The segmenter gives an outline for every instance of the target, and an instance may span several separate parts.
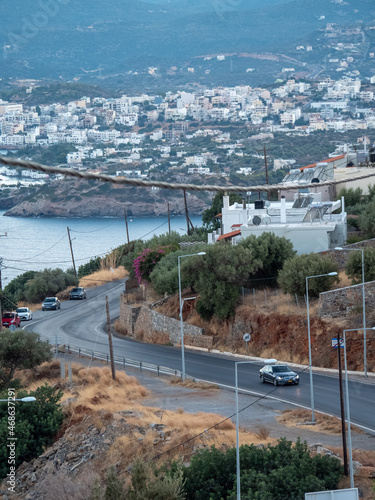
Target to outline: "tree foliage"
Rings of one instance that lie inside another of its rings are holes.
[[[267,285],[271,286],[276,284],[276,280],[279,272],[282,269],[285,262],[296,255],[293,245],[289,240],[283,237],[279,237],[272,233],[266,232],[257,237],[253,235],[241,241],[239,245],[252,250],[253,258],[262,262],[262,266],[250,276],[250,285],[253,287],[262,286],[266,282],[262,280],[267,280]],[[274,281],[269,279],[274,277]]]
[[[27,461],[40,455],[43,451],[44,447],[52,443],[54,438],[64,419],[63,413],[59,402],[63,394],[58,388],[45,385],[29,393],[25,391],[19,392],[15,397],[22,398],[26,396],[35,396],[36,402],[24,403],[16,402],[16,415],[13,432],[17,439],[15,450],[15,466],[18,467],[23,461]],[[0,404],[0,478],[6,477],[9,470],[8,460],[9,452],[7,445],[10,441],[8,440],[9,434],[8,406],[5,404]],[[8,397],[8,392],[2,392],[2,398]]]
[[[359,215],[359,224],[360,230],[364,233],[367,238],[375,238],[375,199],[372,199],[370,202],[364,205]]]
[[[90,260],[90,261],[78,267],[78,277],[81,278],[85,276],[87,276],[99,270],[101,266],[101,257],[97,257]]]
[[[9,297],[15,304],[20,301],[26,301],[25,288],[28,282],[34,278],[37,273],[36,271],[28,271],[12,279],[4,289],[5,294],[9,296]]]
[[[255,272],[262,265],[260,260],[255,259],[251,250],[242,246],[234,246],[224,243],[218,243],[214,245],[207,245],[205,249],[207,255],[186,259],[181,266],[181,272],[185,280],[190,280],[191,287],[199,293],[199,299],[197,303],[197,310],[203,319],[210,319],[214,316],[220,319],[225,319],[233,315],[240,291],[240,287],[246,283],[250,274]]]
[[[25,297],[28,302],[38,302],[42,300],[47,296],[54,296],[59,292],[70,286],[74,286],[78,284],[78,282],[74,274],[62,271],[64,270],[57,268],[55,269],[45,269],[41,272],[37,272],[33,278],[26,283],[25,288]]]
[[[352,283],[355,284],[362,283],[362,252],[358,250],[359,251],[350,251],[348,257],[345,269],[346,274],[352,279]],[[363,260],[364,268],[364,281],[371,281],[375,280],[375,248],[364,248],[364,262]]]
[[[278,277],[278,283],[285,293],[296,294],[303,297],[306,292],[306,277],[315,276],[332,272],[338,272],[338,265],[331,257],[318,254],[310,253],[296,256],[286,261]],[[338,276],[323,276],[318,278],[310,279],[308,285],[310,297],[318,297],[321,292],[329,290],[333,285],[339,281]]]
[[[338,201],[342,197],[346,198],[345,199],[345,205],[346,207],[350,207],[358,204],[362,202],[363,193],[362,189],[359,187],[355,189],[353,188],[345,188],[341,189],[337,197]]]
[[[39,334],[22,330],[18,330],[11,332],[8,328],[1,331],[0,340],[0,388],[5,387],[10,383],[17,369],[23,369],[32,368],[52,358],[49,342],[41,340]]]
[[[158,246],[154,248],[146,248],[134,259],[133,263],[133,267],[135,274],[140,284],[144,281],[150,281],[150,275],[153,270],[158,262],[166,255],[176,251],[179,248],[178,245],[170,245],[166,246]]]
[[[303,500],[306,492],[336,489],[343,472],[342,467],[338,459],[322,455],[311,456],[308,449],[307,443],[302,443],[299,439],[295,444],[282,438],[276,446],[259,447],[246,445],[240,447],[241,485],[241,498],[248,500]],[[184,489],[188,499],[193,500],[221,500],[225,498],[232,500],[236,500],[236,450],[233,448],[223,452],[213,447],[193,456],[190,465],[184,470],[185,484]]]

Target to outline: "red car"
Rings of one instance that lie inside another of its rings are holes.
[[[16,312],[4,312],[2,316],[2,325],[7,328],[9,328],[12,324],[16,327],[20,327],[21,322],[20,318]]]

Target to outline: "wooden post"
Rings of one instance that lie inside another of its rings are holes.
[[[127,216],[126,209],[124,209],[124,213],[126,228],[127,238],[127,242],[129,245],[129,236],[128,225]]]
[[[111,368],[112,376],[113,380],[116,380],[115,369],[113,355],[113,350],[112,337],[110,329],[110,318],[109,311],[108,296],[106,296],[106,303],[107,323],[107,330],[109,342],[110,356]]]
[[[188,213],[187,200],[186,195],[186,191],[184,188],[183,192],[184,194],[185,212],[186,216],[187,230],[187,234],[189,237],[190,233],[189,218]]]
[[[74,256],[73,252],[71,239],[70,236],[70,232],[69,227],[67,227],[67,231],[68,235],[70,248],[72,260],[74,272],[76,279],[77,277],[76,267],[75,265]]]

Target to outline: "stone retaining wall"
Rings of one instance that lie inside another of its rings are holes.
[[[331,249],[321,253],[326,255],[330,255],[338,264],[341,271],[344,269],[346,265],[349,253],[353,253],[351,249],[362,249],[371,248],[375,247],[375,238],[351,244],[345,245],[342,250],[337,250]]]
[[[320,293],[319,317],[341,317],[349,315],[355,308],[360,308],[362,311],[363,297],[363,288],[361,284]],[[365,283],[365,304],[366,308],[373,308],[375,305],[375,281]]]
[[[152,304],[143,304],[139,306],[133,306],[126,303],[126,298],[123,293],[120,297],[120,309],[119,324],[126,330],[126,334],[131,337],[149,342],[180,344],[181,340],[181,330],[180,321],[161,314],[152,309]],[[213,343],[212,337],[204,335],[204,329],[185,323],[184,324],[184,344],[193,346],[211,348]]]

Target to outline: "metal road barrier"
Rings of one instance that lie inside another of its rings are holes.
[[[144,370],[156,373],[159,377],[160,374],[178,377],[182,378],[182,371],[163,366],[118,356],[114,356],[114,361],[117,365],[121,365],[124,369],[127,367],[138,368],[141,372]],[[80,347],[69,345],[63,344],[67,354],[74,352],[78,354],[79,357],[84,357],[105,361],[109,364],[110,358],[109,354],[100,353],[89,349],[85,349]],[[61,345],[58,346],[61,348]]]

